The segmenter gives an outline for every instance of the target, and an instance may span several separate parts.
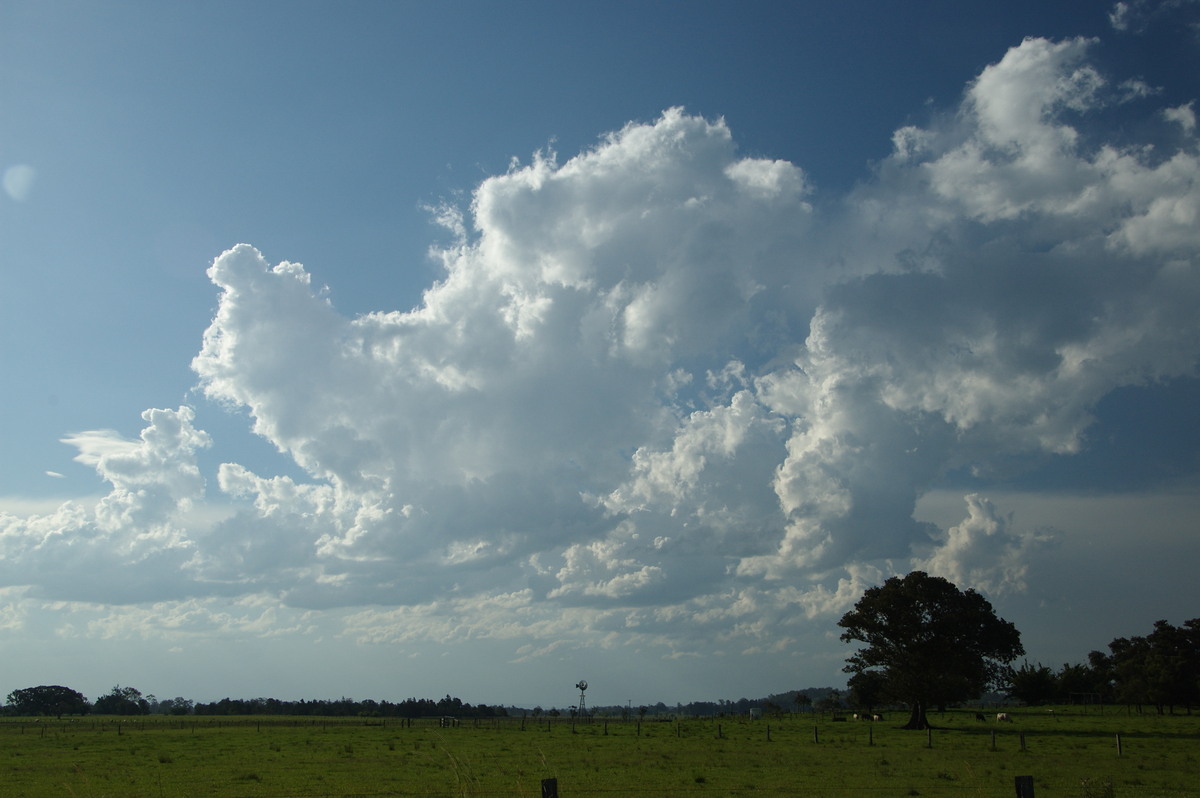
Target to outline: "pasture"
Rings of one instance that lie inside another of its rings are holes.
[[[930,715],[933,733],[899,731],[900,713],[874,723],[797,715],[774,718],[684,718],[678,721],[594,719],[586,724],[565,718],[464,720],[458,727],[442,728],[435,719],[152,717],[141,718],[9,719],[0,722],[0,793],[15,798],[145,796],[159,798],[316,798],[320,796],[541,796],[541,779],[557,778],[560,798],[655,796],[818,796],[822,798],[1013,796],[1015,776],[1032,775],[1037,798],[1179,798],[1200,794],[1200,716],[1136,714],[1109,707],[1102,716],[1094,709],[1012,710],[1013,723],[997,723],[994,709],[982,723],[971,710]]]

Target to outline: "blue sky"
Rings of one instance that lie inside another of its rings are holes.
[[[835,621],[869,585],[919,566],[983,591],[1024,633],[1030,659],[1058,664],[1164,619],[1194,618],[1200,379],[1197,98],[1200,8],[1195,2],[887,3],[17,3],[0,7],[0,366],[0,632],[13,656],[2,690],[60,682],[94,697],[118,682],[160,695],[398,698],[453,693],[471,701],[567,705],[581,676],[601,703],[735,698],[842,680]]]

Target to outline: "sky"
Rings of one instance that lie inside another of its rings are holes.
[[[1029,660],[1057,667],[1124,637],[1197,616],[1200,513],[1200,165],[1195,104],[1200,92],[1200,2],[574,2],[5,2],[0,5],[0,644],[0,691],[63,683],[94,699],[118,683],[161,697],[387,698],[456,696],[475,704],[570,706],[584,677],[591,705],[729,699],[846,683],[837,621],[870,586],[919,568],[980,592],[1021,631]]]

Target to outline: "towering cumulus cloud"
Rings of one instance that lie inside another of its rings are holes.
[[[818,264],[805,262],[804,241],[811,215],[803,172],[786,162],[739,159],[727,127],[671,110],[653,125],[631,125],[561,166],[548,154],[480,185],[472,202],[473,233],[439,254],[447,274],[414,312],[376,313],[352,320],[339,317],[297,264],[270,266],[248,245],[218,257],[209,274],[224,293],[195,365],[209,396],[250,408],[258,430],[321,482],[317,487],[265,479],[229,464],[220,471],[223,490],[255,498],[258,517],[235,522],[252,526],[287,516],[288,536],[306,542],[290,594],[300,603],[401,603],[457,591],[525,591],[532,600],[593,604],[644,603],[693,590],[697,572],[710,590],[738,552],[768,541],[778,511],[771,498],[771,470],[781,455],[786,423],[753,400],[746,364],[759,370],[796,346],[815,305]],[[686,455],[700,458],[667,475],[658,473],[659,447],[681,447],[686,434],[696,438]],[[706,490],[722,467],[732,480],[723,498]],[[683,512],[676,518],[659,511],[666,490]],[[719,519],[697,505],[728,502]],[[633,519],[625,494],[645,504]],[[676,566],[671,549],[693,552]],[[269,534],[261,545],[283,545]]]
[[[793,163],[740,156],[727,125],[671,109],[651,124],[631,124],[563,163],[548,152],[478,185],[469,208],[441,210],[455,243],[433,252],[445,271],[417,308],[345,318],[298,263],[273,264],[244,243],[220,255],[208,272],[220,292],[219,307],[193,365],[207,398],[249,410],[256,432],[294,460],[307,478],[264,475],[227,462],[209,492],[233,501],[236,511],[196,532],[178,522],[186,504],[204,497],[190,455],[207,441],[187,411],[152,411],[140,444],[91,433],[71,439],[114,487],[94,510],[64,509],[59,519],[4,519],[10,566],[40,562],[42,549],[83,551],[99,535],[128,558],[164,557],[191,595],[279,595],[291,608],[342,608],[351,634],[369,640],[487,636],[563,641],[652,640],[680,653],[717,640],[743,650],[786,639],[788,625],[844,610],[872,580],[916,565],[994,593],[1024,588],[1027,562],[1044,542],[982,496],[965,496],[963,522],[944,530],[914,520],[915,502],[953,470],[1009,470],[1032,458],[1078,453],[1098,402],[1115,389],[1195,373],[1200,347],[1200,180],[1192,107],[1156,108],[1144,86],[1116,83],[1089,63],[1090,42],[1029,39],[972,81],[957,112],[894,133],[894,149],[865,183],[843,197],[822,197]],[[1119,143],[1100,128],[1104,108],[1135,102],[1154,141]]]

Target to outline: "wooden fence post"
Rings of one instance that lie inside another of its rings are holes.
[[[541,780],[541,792],[542,798],[558,798],[557,783],[557,778],[550,778]]]
[[[1120,733],[1116,733],[1116,740],[1117,754],[1119,758],[1122,756],[1122,750],[1121,737]]]
[[[1017,776],[1015,779],[1015,788],[1017,798],[1034,798],[1034,785],[1032,776]]]

